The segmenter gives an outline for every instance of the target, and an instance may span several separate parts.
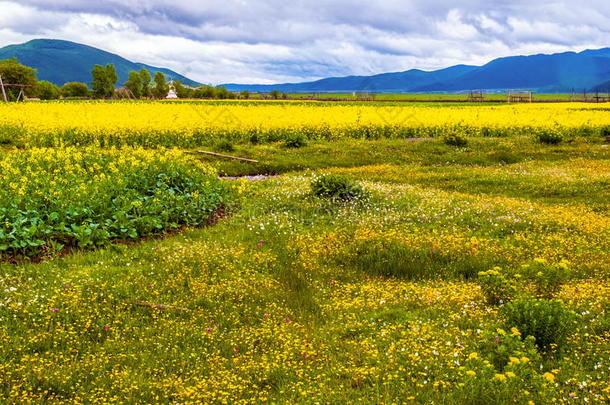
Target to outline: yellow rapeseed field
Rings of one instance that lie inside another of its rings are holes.
[[[334,139],[346,136],[360,138],[393,138],[441,135],[449,130],[469,135],[499,135],[528,132],[543,129],[565,132],[593,130],[610,125],[610,109],[584,103],[472,105],[396,104],[364,103],[360,104],[304,102],[233,102],[67,102],[14,104],[0,105],[0,133],[10,130],[23,138],[26,143],[44,146],[60,144],[82,144],[86,143],[179,146],[196,146],[218,136],[247,141],[252,136],[261,137],[260,141],[282,139],[288,134],[300,133],[312,139]]]

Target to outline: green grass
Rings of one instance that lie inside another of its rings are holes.
[[[186,230],[179,235],[127,245],[113,245],[93,252],[79,251],[38,264],[0,264],[0,398],[6,402],[58,403],[62,402],[189,403],[255,402],[284,403],[455,403],[459,404],[550,403],[556,398],[578,397],[573,401],[607,402],[610,371],[609,297],[610,219],[608,215],[610,152],[599,139],[579,138],[557,146],[542,145],[530,137],[470,138],[467,148],[448,147],[440,139],[413,141],[401,140],[314,142],[300,148],[285,148],[282,143],[260,145],[236,144],[232,154],[261,160],[257,165],[200,156],[224,174],[233,176],[264,173],[279,175],[263,181],[234,180],[226,184],[235,190],[239,209],[212,227]],[[556,297],[568,308],[579,314],[561,352],[543,351],[511,329],[497,307],[487,305],[477,283],[477,273],[496,266],[517,270],[537,257],[552,263],[569,260],[571,278]],[[364,201],[341,202],[315,197],[310,191],[310,182],[322,173],[336,173],[360,183],[371,196]]]

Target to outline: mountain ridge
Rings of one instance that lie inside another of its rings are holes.
[[[347,91],[376,92],[461,92],[471,90],[500,91],[512,89],[528,89],[536,91],[553,93],[599,89],[610,81],[610,47],[579,52],[566,52],[551,54],[521,55],[497,58],[481,66],[457,65],[434,71],[427,71],[413,69],[402,72],[384,73],[368,76],[353,76],[328,78],[310,82],[292,83],[269,85],[226,84],[227,89],[234,91],[248,90],[253,91],[268,91],[276,89],[287,92],[342,92]]]
[[[38,80],[46,80],[60,86],[73,81],[89,83],[91,79],[91,70],[95,64],[105,65],[110,63],[114,64],[119,78],[118,85],[122,85],[127,79],[129,71],[144,68],[148,69],[153,77],[157,71],[163,72],[169,79],[179,80],[188,85],[198,85],[199,83],[169,69],[157,67],[137,62],[133,62],[119,55],[90,46],[70,41],[51,39],[35,39],[24,43],[6,46],[0,49],[0,60],[16,57],[19,62],[38,70]]]

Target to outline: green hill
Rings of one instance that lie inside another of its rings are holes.
[[[114,64],[121,84],[126,81],[130,71],[145,68],[149,70],[153,76],[158,71],[164,73],[168,79],[179,80],[186,85],[197,85],[200,84],[171,70],[132,62],[120,56],[92,47],[68,41],[47,39],[36,39],[20,45],[10,45],[0,49],[0,60],[16,57],[20,63],[37,69],[39,80],[46,80],[61,86],[65,83],[73,81],[89,83],[91,79],[91,70],[95,64]]]

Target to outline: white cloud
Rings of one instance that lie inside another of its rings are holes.
[[[460,63],[482,64],[496,57],[518,54],[545,53],[610,46],[610,1],[585,0],[577,5],[567,0],[540,0],[535,3],[527,0],[457,0],[453,2],[442,0],[320,0],[308,2],[277,0],[226,0],[222,2],[157,0],[0,0],[0,46],[41,37],[71,40],[114,52],[132,60],[170,68],[202,82],[220,83],[225,82],[260,83],[310,80],[322,77],[355,74],[359,75],[419,68],[429,70]]]

